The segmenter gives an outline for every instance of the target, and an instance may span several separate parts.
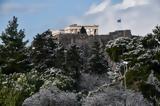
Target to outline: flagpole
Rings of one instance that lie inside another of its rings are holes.
[[[125,31],[122,27],[122,21],[120,17],[117,21],[118,25],[121,27],[118,29],[123,31],[123,37],[125,37]]]
[[[121,21],[120,17],[118,20],[117,18],[118,30],[122,30]]]

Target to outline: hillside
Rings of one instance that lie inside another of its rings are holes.
[[[28,42],[24,40],[25,36],[24,30],[18,30],[17,17],[13,17],[13,19],[9,21],[9,24],[5,30],[0,36],[2,42],[0,45],[0,106],[71,106],[160,106],[160,33],[160,26],[156,26],[153,32],[143,37],[138,36],[128,37],[119,37],[115,39],[104,41],[106,43],[102,43],[98,41],[93,42],[92,46],[88,48],[88,52],[84,52],[76,43],[70,45],[66,48],[63,44],[56,42],[52,34],[49,30],[35,36],[30,46],[26,46]]]

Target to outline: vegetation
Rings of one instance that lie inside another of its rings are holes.
[[[30,96],[35,92],[39,91],[40,87],[42,86],[43,82],[39,76],[39,74],[35,71],[30,71],[32,72],[22,73],[16,73],[8,75],[0,73],[0,105],[3,106],[21,106],[23,101],[24,101],[24,99]]]
[[[56,86],[60,89],[66,91],[66,90],[70,91],[79,89],[78,88],[78,86],[77,86],[81,68],[81,60],[79,48],[75,45],[72,46],[68,49],[64,49],[64,47],[59,44],[55,43],[55,42],[50,31],[49,30],[41,34],[37,34],[34,39],[31,45],[32,46],[27,47],[26,45],[28,41],[24,41],[25,36],[24,31],[25,30],[18,30],[17,18],[13,16],[13,19],[9,21],[9,24],[6,29],[2,34],[0,37],[1,41],[2,39],[2,44],[0,44],[0,106],[21,106],[21,105],[24,100],[25,99],[30,96],[36,92],[38,92],[41,87]]]
[[[91,51],[91,56],[88,60],[88,66],[87,71],[89,71],[91,73],[102,74],[108,71],[108,64],[106,60],[105,59],[104,53],[102,48],[99,42],[94,42],[94,44]]]
[[[24,31],[25,30],[18,30],[17,18],[15,17],[13,17],[13,20],[9,21],[9,24],[6,29],[4,33],[3,31],[1,36],[0,37],[0,38],[2,42],[2,45],[0,45],[0,65],[2,72],[3,73],[8,74],[16,72],[24,72],[29,70],[29,66],[30,64],[28,60],[27,53],[27,49],[25,45],[26,45],[28,41],[23,41],[25,36]]]
[[[80,34],[87,34],[86,30],[84,26],[82,26],[82,28],[80,30]]]
[[[160,69],[159,52],[160,38],[159,40],[160,34],[160,26],[156,26],[156,27],[153,31],[153,33],[149,34],[148,35],[144,37],[124,38],[119,38],[113,41],[110,41],[108,45],[106,46],[106,50],[108,54],[111,58],[113,60],[116,62],[127,61],[128,63],[128,71],[125,76],[126,76],[126,81],[128,89],[129,88],[137,91],[141,91],[147,99],[156,105],[160,102],[156,103],[158,102],[156,101],[160,99],[160,94],[159,96],[160,91],[158,90],[160,87],[158,83],[158,89],[155,89],[157,85],[157,84],[150,83],[148,82],[151,72],[153,71],[154,75],[153,79],[157,78],[158,80],[156,81],[160,80]],[[146,89],[147,86],[147,91]]]
[[[21,106],[23,101],[28,97],[37,92],[42,88],[47,88],[51,86],[55,86],[64,91],[79,92],[79,82],[81,75],[87,72],[87,74],[101,75],[109,71],[114,71],[109,69],[108,64],[106,57],[109,56],[113,62],[123,64],[124,61],[127,61],[127,70],[126,75],[123,68],[119,69],[126,78],[127,88],[132,90],[139,91],[151,102],[155,105],[159,104],[160,98],[160,39],[160,26],[158,26],[154,29],[152,33],[144,37],[138,37],[128,38],[124,37],[113,40],[108,42],[106,46],[106,52],[103,48],[99,42],[95,42],[91,50],[91,54],[85,57],[85,64],[84,62],[82,53],[83,51],[79,47],[75,45],[71,45],[67,48],[65,48],[60,44],[56,43],[54,39],[52,38],[52,34],[49,30],[41,34],[37,34],[34,39],[30,46],[26,47],[27,41],[24,40],[25,36],[24,30],[18,30],[17,18],[14,16],[5,30],[0,36],[0,40],[3,42],[0,45],[0,106]],[[81,33],[85,34],[86,32],[82,26]]]
[[[30,57],[32,64],[33,62],[33,67],[37,70],[43,72],[44,70],[45,72],[47,68],[51,68],[51,67],[55,66],[55,56],[57,45],[54,41],[55,40],[51,38],[52,34],[50,31],[47,31],[41,34],[37,34],[33,41],[31,46],[30,49]]]

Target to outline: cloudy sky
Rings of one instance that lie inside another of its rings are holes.
[[[143,35],[143,37],[147,33],[151,32],[154,27],[155,26],[159,24],[160,26],[160,0],[0,0],[0,32],[2,32],[5,28],[9,20],[14,16],[18,17],[19,25],[20,23],[20,28],[24,28],[26,33],[26,38],[30,40],[38,33],[40,33],[48,29],[60,29],[71,24],[77,23],[80,24],[98,24],[100,27],[99,33],[101,34],[105,34],[111,31],[123,29],[131,29],[133,34],[138,35]],[[121,23],[117,23],[118,18],[122,20]]]

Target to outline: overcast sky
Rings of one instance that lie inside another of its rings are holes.
[[[101,34],[105,34],[111,31],[123,29],[131,29],[133,34],[145,36],[144,35],[151,32],[154,27],[155,26],[159,24],[160,26],[160,0],[0,0],[0,32],[1,32],[5,29],[7,24],[8,24],[8,20],[9,20],[14,16],[18,17],[19,25],[20,23],[20,28],[24,28],[26,33],[26,38],[30,40],[38,33],[40,33],[48,29],[60,29],[65,27],[71,24],[77,23],[80,24],[97,24],[100,26],[99,33]],[[121,19],[121,23],[117,23],[117,19]]]

